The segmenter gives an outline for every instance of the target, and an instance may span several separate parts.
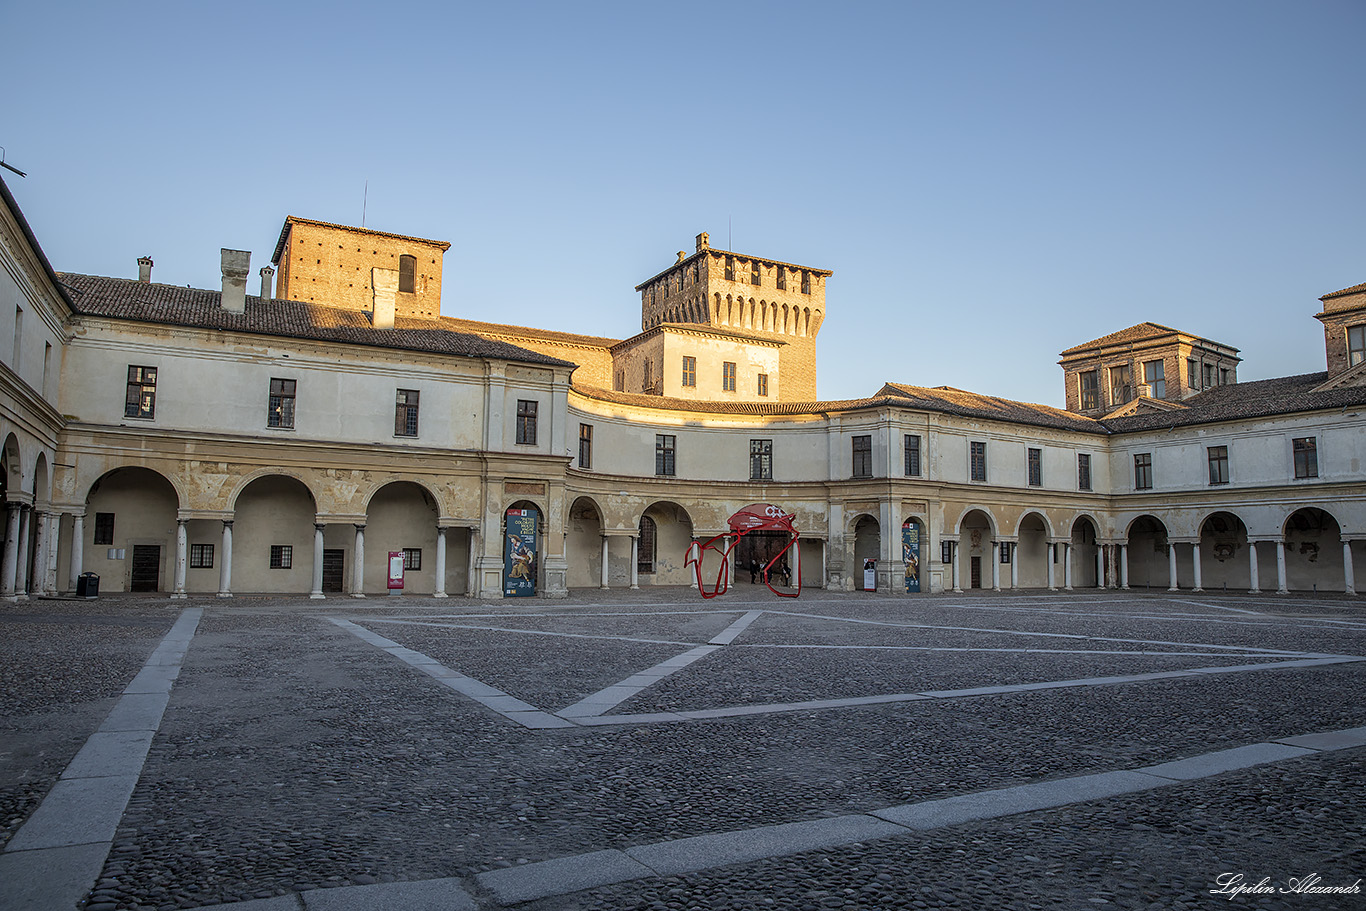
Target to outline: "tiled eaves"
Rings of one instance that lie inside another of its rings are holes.
[[[1327,410],[1366,406],[1366,385],[1315,391],[1328,377],[1326,371],[1216,387],[1184,401],[1185,409],[1164,414],[1145,414],[1111,419],[1103,422],[1112,433],[1128,433],[1196,425],[1265,418]]]
[[[1332,298],[1366,292],[1366,283],[1362,283],[1354,286],[1325,294],[1318,299],[1322,301]]]
[[[457,317],[441,316],[440,322],[453,331],[471,333],[481,335],[493,335],[517,337],[581,347],[608,349],[619,343],[619,339],[540,329],[507,324],[493,323]]]
[[[393,329],[373,329],[366,313],[283,299],[263,301],[257,296],[246,296],[245,313],[230,313],[221,308],[221,292],[106,277],[59,273],[60,281],[67,287],[75,313],[147,323],[340,343],[436,354],[495,359],[550,366],[575,366],[570,362],[471,333],[453,332],[438,321],[398,317]]]
[[[1223,349],[1237,354],[1239,349],[1217,341],[1152,322],[1145,322],[1070,348],[1060,352],[1060,356],[1064,361],[1077,359],[1078,355],[1096,352],[1122,345],[1135,345],[1139,343],[1156,343],[1161,340],[1172,338],[1194,342],[1207,347]]]
[[[64,303],[74,310],[74,305],[66,287],[62,284],[26,219],[4,180],[0,177],[0,198],[8,208],[54,289]]]

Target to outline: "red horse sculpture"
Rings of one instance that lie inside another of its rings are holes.
[[[728,591],[730,556],[742,536],[753,531],[783,531],[789,535],[786,545],[763,566],[762,575],[765,585],[775,594],[781,597],[798,597],[801,589],[801,569],[797,544],[799,534],[793,525],[794,516],[786,513],[778,507],[767,504],[754,504],[735,513],[728,521],[733,538],[728,534],[717,535],[703,544],[695,542],[689,547],[685,565],[693,565],[699,591],[704,599],[713,598]],[[770,570],[792,550],[791,564],[795,566],[796,586],[793,592],[778,591],[770,582]],[[702,556],[708,549],[717,552],[722,557],[716,585],[710,592],[705,589],[702,578]],[[722,546],[717,546],[717,541],[723,541]]]

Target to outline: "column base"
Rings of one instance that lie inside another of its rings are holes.
[[[352,592],[354,593],[350,593],[350,597],[355,598],[364,598],[367,596],[363,593],[358,593]]]
[[[434,598],[439,598],[443,599],[448,597],[448,594],[445,592],[435,592],[433,595]]]
[[[628,588],[633,591],[637,591],[641,588],[637,585],[632,585]]]
[[[1120,587],[1120,591],[1121,590],[1127,591],[1130,590],[1130,586],[1126,584]]]
[[[1177,592],[1181,590],[1177,587],[1173,586],[1166,589],[1166,591],[1171,592]]]
[[[311,592],[308,597],[312,600],[320,600],[325,599],[325,595],[320,592]]]
[[[1196,587],[1191,589],[1192,592],[1195,593],[1203,592],[1205,590],[1201,587]]]
[[[233,593],[229,592],[223,592],[221,591],[216,594],[216,597],[225,599],[233,597]]]
[[[170,594],[169,598],[175,600],[180,600],[187,599],[188,595],[184,592],[177,592]]]

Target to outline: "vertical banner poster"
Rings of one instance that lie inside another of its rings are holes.
[[[404,586],[404,555],[402,551],[389,551],[388,556],[388,575],[387,586],[389,590],[402,590]]]
[[[905,565],[905,584],[907,593],[919,593],[921,589],[920,584],[920,525],[913,520],[908,520],[903,526],[903,561]]]
[[[510,509],[506,515],[507,528],[505,544],[504,595],[508,597],[521,597],[534,596],[536,592],[536,551],[537,515],[532,509]]]

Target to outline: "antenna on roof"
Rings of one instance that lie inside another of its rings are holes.
[[[365,228],[366,210],[368,203],[368,179],[367,179],[364,186],[363,201],[363,209],[361,223],[361,227]]]
[[[734,250],[731,229],[731,216],[728,215],[728,235],[727,250]]]
[[[6,163],[4,160],[5,151],[3,147],[0,147],[0,166],[22,177],[27,177],[26,173]]]

